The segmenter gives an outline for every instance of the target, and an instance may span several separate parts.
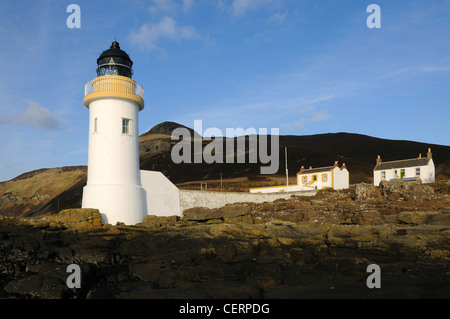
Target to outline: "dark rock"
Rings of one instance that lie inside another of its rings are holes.
[[[35,298],[50,299],[58,299],[67,298],[73,296],[73,294],[70,289],[66,286],[65,282],[57,278],[48,276],[36,275],[31,275],[26,277],[16,280],[9,282],[5,287],[5,291],[12,294],[17,295]]]
[[[196,221],[204,221],[214,219],[219,219],[223,216],[222,215],[219,209],[211,209],[203,207],[196,207],[194,208],[188,209],[183,212],[184,217],[189,220]]]
[[[381,194],[378,188],[376,187],[372,184],[362,183],[358,183],[360,184],[356,184],[356,190],[355,188],[356,196],[356,200],[381,199]]]
[[[158,216],[149,215],[147,216],[146,216],[141,224],[142,226],[153,229],[163,229],[172,227],[176,225],[179,220],[179,217],[177,216],[162,217]]]
[[[227,222],[252,222],[252,217],[242,218],[239,217],[248,216],[251,214],[251,209],[250,205],[246,204],[229,204],[221,208],[213,209],[203,207],[199,207],[188,209],[183,212],[184,217],[188,220],[192,221],[196,221],[221,220]]]
[[[432,186],[415,182],[405,182],[398,180],[400,181],[395,181],[391,182],[387,181],[380,181],[380,188],[383,196],[385,197],[392,193],[401,193],[399,194],[407,193],[419,195],[423,196],[424,195],[429,195],[434,193],[434,190]]]
[[[414,226],[423,225],[435,225],[450,226],[450,215],[437,212],[420,212],[417,211],[413,212],[403,212],[398,214],[397,219],[400,223],[405,224],[409,224]]]
[[[134,226],[110,225],[78,227],[69,223],[84,222],[88,219],[68,217],[67,223],[50,219],[46,216],[37,218],[5,218],[0,220],[0,298],[181,298],[251,298],[348,297],[352,298],[420,296],[448,297],[449,277],[444,275],[448,270],[450,235],[449,213],[445,210],[450,206],[448,194],[438,194],[400,187],[399,191],[385,192],[386,196],[372,196],[367,200],[357,199],[349,192],[322,192],[319,197],[305,199],[297,197],[272,203],[228,205],[219,209],[196,208],[186,212],[184,218],[149,216],[140,224]],[[374,263],[381,266],[383,287],[375,296],[364,284],[367,266]],[[67,266],[74,263],[81,267],[82,289],[70,289],[66,287]],[[411,285],[411,278],[427,285]],[[390,194],[401,194],[394,200],[387,200]],[[385,285],[385,278],[396,285]]]

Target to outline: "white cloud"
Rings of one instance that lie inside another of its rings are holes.
[[[299,113],[301,114],[308,113],[312,112],[315,108],[315,106],[314,105],[310,105],[310,106],[305,107],[300,110]]]
[[[294,123],[290,123],[284,124],[281,125],[281,129],[285,131],[290,132],[299,130],[303,130],[305,127],[305,120],[301,120]]]
[[[432,65],[434,66],[409,66],[405,67],[380,75],[380,79],[386,79],[398,77],[402,77],[410,79],[411,77],[420,76],[426,73],[435,72],[445,72],[450,71],[450,66],[446,65],[442,65],[438,66]]]
[[[218,0],[217,4],[219,9],[221,13],[225,12],[227,10],[227,6],[225,2],[225,0]]]
[[[422,67],[418,70],[425,72],[439,72],[448,71],[450,70],[450,66],[425,66],[427,67]]]
[[[14,121],[20,124],[27,125],[32,125],[39,129],[46,130],[52,130],[59,129],[60,127],[58,122],[51,112],[48,109],[41,106],[32,100],[27,100],[28,106],[27,110],[15,116]]]
[[[310,119],[310,122],[321,122],[326,120],[330,118],[330,114],[329,114],[327,109],[325,109],[319,112],[314,113]]]
[[[183,9],[184,13],[186,13],[190,11],[191,9],[195,4],[195,0],[183,0]]]
[[[59,122],[51,112],[51,111],[46,108],[41,106],[35,102],[31,100],[27,100],[28,108],[24,111],[20,113],[12,115],[0,114],[0,125],[18,124],[22,125],[33,126],[39,129],[44,130],[56,130],[61,128]]]
[[[186,15],[195,4],[195,0],[184,0],[176,2],[173,0],[152,0],[149,10],[152,15],[163,14],[170,14],[172,15],[178,13],[181,9]]]
[[[269,3],[273,1],[271,0],[234,0],[232,4],[232,12],[234,16],[238,17],[243,16],[246,12],[250,10],[254,10],[261,6]]]
[[[291,132],[299,130],[303,130],[309,123],[313,123],[322,122],[328,120],[331,116],[326,108],[320,111],[315,111],[316,109],[315,105],[311,105],[303,108],[298,111],[298,114],[300,114],[300,119],[295,122],[291,123],[283,123],[280,127],[287,132]],[[318,98],[315,100],[322,100],[326,98],[324,97],[322,98]]]
[[[172,18],[165,16],[159,23],[155,24],[145,24],[141,26],[139,30],[135,33],[130,34],[129,38],[131,43],[141,48],[150,50],[154,50],[158,48],[158,44],[161,39],[168,39],[172,40],[189,39],[198,38],[199,36],[196,30],[193,26],[177,26],[176,21]]]
[[[150,13],[154,14],[165,13],[172,13],[172,14],[176,12],[178,8],[178,5],[171,0],[151,0],[152,3],[149,9]]]
[[[287,11],[283,13],[281,13],[279,12],[272,15],[269,19],[269,21],[281,22],[284,21],[288,13]]]

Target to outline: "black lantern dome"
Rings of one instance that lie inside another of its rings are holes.
[[[118,75],[127,77],[132,78],[133,72],[132,68],[133,62],[125,51],[121,50],[118,42],[114,41],[109,49],[104,51],[97,60],[97,76],[112,75]]]

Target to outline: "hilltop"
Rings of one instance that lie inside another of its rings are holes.
[[[172,122],[165,122],[155,126],[150,130],[139,137],[141,169],[160,171],[180,188],[200,189],[200,183],[208,183],[208,190],[220,190],[222,176],[222,189],[228,191],[247,191],[251,187],[279,185],[285,183],[284,148],[288,147],[288,169],[291,184],[296,183],[296,175],[300,167],[318,167],[331,165],[336,161],[345,163],[350,172],[350,184],[362,183],[372,183],[372,173],[377,155],[382,155],[383,161],[417,157],[421,152],[424,156],[428,148],[432,149],[436,170],[436,179],[441,180],[450,179],[450,147],[409,141],[382,139],[359,134],[341,133],[295,136],[279,136],[279,169],[276,175],[260,175],[261,163],[231,164],[174,164],[171,158],[171,149],[179,142],[171,140],[171,132],[179,126],[188,129],[192,137],[199,137],[198,133],[188,127]],[[0,215],[9,216],[34,216],[67,208],[80,207],[83,188],[87,178],[87,168],[83,166],[43,169],[25,173],[9,181],[0,183]],[[209,144],[207,139],[203,144]]]
[[[140,145],[141,169],[156,170],[163,172],[173,183],[185,185],[194,182],[198,185],[201,181],[206,182],[219,183],[221,172],[223,178],[227,180],[237,179],[242,184],[242,178],[247,180],[247,185],[242,185],[243,190],[249,187],[278,185],[280,178],[285,180],[285,157],[284,148],[288,147],[288,167],[290,179],[295,183],[296,175],[301,166],[310,167],[320,167],[333,165],[335,161],[345,163],[350,172],[350,183],[372,182],[373,170],[378,154],[386,161],[419,157],[419,154],[425,155],[429,147],[432,149],[434,162],[436,166],[436,179],[450,179],[450,147],[411,141],[382,139],[365,135],[348,133],[335,133],[299,136],[279,136],[279,170],[274,176],[260,176],[261,163],[231,164],[175,164],[170,160],[172,147],[178,142],[171,140],[164,125],[158,125],[159,130],[154,129],[150,130],[151,134],[147,133],[142,135]],[[204,145],[210,142],[205,140]],[[224,140],[224,150],[226,149]]]

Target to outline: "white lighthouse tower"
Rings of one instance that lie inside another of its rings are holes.
[[[142,222],[147,213],[147,194],[141,183],[141,175],[139,167],[139,147],[138,114],[144,107],[143,88],[132,79],[133,72],[132,67],[133,63],[127,53],[120,49],[119,43],[114,41],[109,49],[103,52],[98,59],[97,77],[85,85],[85,93],[84,104],[89,110],[89,134],[88,177],[87,184],[83,190],[82,207],[99,209],[104,223],[113,224],[120,222],[130,225]]]

